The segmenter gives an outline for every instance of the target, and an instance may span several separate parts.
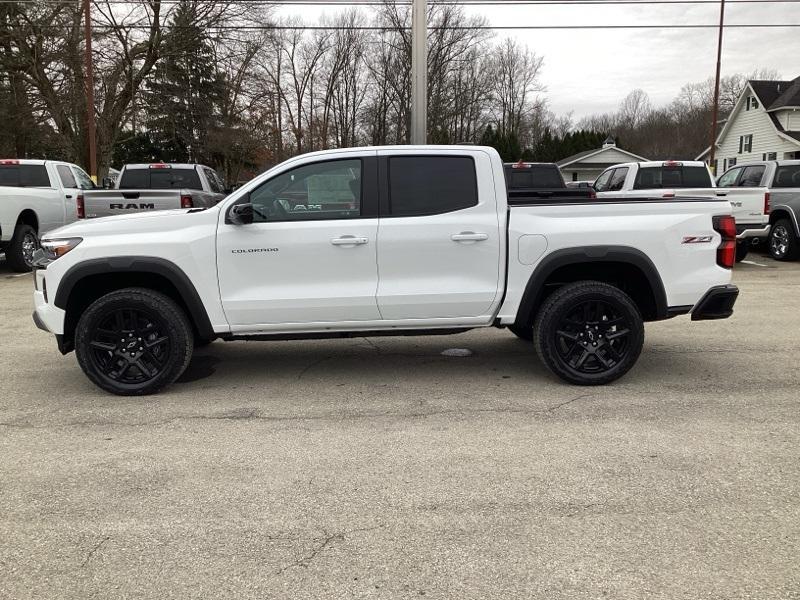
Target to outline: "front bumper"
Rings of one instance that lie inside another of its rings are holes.
[[[705,320],[724,319],[730,317],[733,313],[733,308],[739,293],[738,287],[729,283],[728,285],[716,286],[709,289],[703,297],[694,307],[691,312],[691,317],[692,321]]]
[[[765,225],[756,225],[736,224],[737,232],[736,239],[740,240],[752,238],[768,237],[771,227],[769,224]]]

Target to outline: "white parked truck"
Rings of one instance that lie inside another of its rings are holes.
[[[769,189],[752,185],[735,188],[728,187],[726,176],[721,177],[717,186],[707,165],[699,161],[652,161],[646,162],[620,164],[609,168],[600,175],[594,184],[599,198],[621,196],[631,198],[671,198],[716,196],[730,202],[737,226],[737,261],[742,260],[747,254],[749,238],[765,236],[769,233]]]
[[[8,265],[14,270],[20,272],[30,271],[33,253],[37,247],[39,236],[51,230],[77,220],[81,215],[79,209],[83,194],[95,187],[89,176],[78,165],[57,161],[22,159],[1,159],[0,164],[0,251],[4,252]]]
[[[729,203],[714,197],[640,201],[616,196],[598,200],[584,197],[550,199],[515,197],[509,203],[501,157],[492,148],[456,146],[400,146],[326,151],[295,157],[260,175],[214,207],[130,215],[75,223],[47,235],[36,259],[34,320],[39,327],[54,334],[62,354],[75,349],[79,364],[92,382],[112,394],[152,394],[175,380],[189,363],[194,346],[214,340],[263,340],[409,334],[443,334],[488,327],[506,327],[523,339],[531,340],[544,364],[563,380],[590,386],[615,381],[633,366],[642,350],[645,323],[690,313],[694,320],[730,317],[739,290],[730,283],[735,250],[735,226]]]
[[[199,208],[213,206],[227,195],[223,181],[215,171],[209,167],[195,164],[183,164],[153,163],[151,164],[128,164],[123,167],[114,184],[114,189],[97,190],[84,194],[84,213],[86,218],[93,218],[140,212],[166,210],[181,208]]]

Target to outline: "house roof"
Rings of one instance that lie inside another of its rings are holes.
[[[609,150],[620,152],[628,155],[634,159],[634,161],[646,161],[647,159],[631,152],[625,150],[616,146],[607,146],[602,148],[580,152],[555,162],[560,167],[564,167],[580,161],[585,158],[593,157]],[[594,165],[607,164],[600,161],[596,161],[591,163],[584,163],[584,165]],[[612,161],[609,165],[619,164],[619,161]],[[603,157],[597,156],[598,160]]]
[[[766,110],[771,111],[786,107],[796,107],[800,106],[800,77],[790,81],[766,81],[756,80],[750,81],[751,86],[761,101]]]

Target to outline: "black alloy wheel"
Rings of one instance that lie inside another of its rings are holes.
[[[611,382],[625,374],[635,363],[641,353],[644,337],[643,321],[637,307],[627,295],[617,288],[606,283],[586,281],[565,285],[548,298],[537,315],[534,340],[540,357],[547,367],[564,380],[581,385],[597,385]]]
[[[185,369],[191,357],[194,343],[191,325],[182,309],[169,297],[153,290],[138,288],[129,288],[107,294],[96,301],[84,312],[77,326],[75,339],[76,353],[80,365],[88,377],[102,389],[120,395],[142,395],[156,392],[177,379]]]
[[[787,219],[781,219],[774,224],[771,229],[768,240],[768,246],[770,254],[775,260],[783,261],[797,259],[800,254],[800,245],[795,235],[792,223]]]

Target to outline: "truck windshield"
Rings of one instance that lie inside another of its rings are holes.
[[[123,172],[120,182],[119,189],[189,189],[202,191],[202,185],[197,171],[193,168],[146,168],[142,169],[127,169]]]
[[[640,168],[635,179],[634,189],[685,188],[708,188],[712,187],[711,179],[708,170],[701,166],[684,166],[668,166],[646,167]]]
[[[778,167],[775,177],[773,187],[778,188],[800,188],[800,165],[789,165]]]
[[[548,166],[528,165],[524,166],[515,166],[511,167],[507,166],[505,170],[508,189],[514,190],[523,189],[546,189],[561,188],[565,187],[562,177],[556,168]]]
[[[45,165],[0,165],[0,186],[7,187],[51,187],[50,181]]]

